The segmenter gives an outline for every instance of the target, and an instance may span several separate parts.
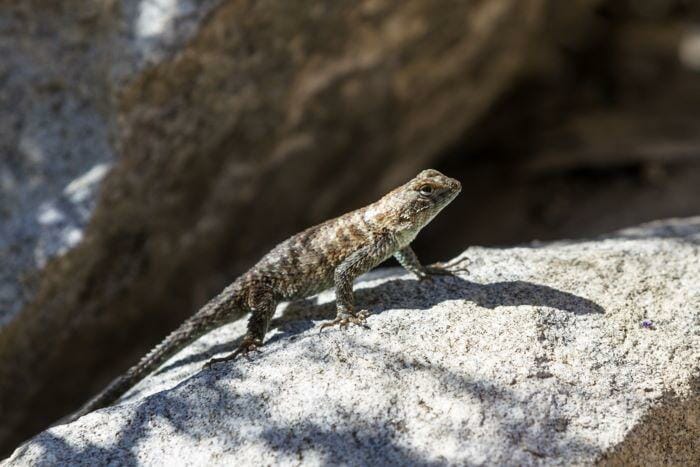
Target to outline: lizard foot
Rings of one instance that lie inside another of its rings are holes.
[[[237,350],[230,354],[223,357],[215,358],[210,359],[205,365],[206,368],[210,368],[214,364],[227,361],[234,360],[240,355],[248,355],[249,352],[256,350],[263,345],[261,340],[247,337],[243,341]]]
[[[347,328],[350,324],[354,324],[359,325],[363,327],[368,328],[366,324],[366,319],[369,314],[367,310],[362,310],[352,315],[344,317],[338,317],[332,321],[324,323],[320,326],[319,332],[328,327],[332,327],[338,325],[342,329]]]
[[[425,271],[426,275],[420,278],[422,280],[429,279],[434,276],[455,276],[460,273],[464,273],[468,274],[469,270],[464,266],[459,265],[464,261],[461,261],[454,264],[436,263],[432,265],[425,267]]]

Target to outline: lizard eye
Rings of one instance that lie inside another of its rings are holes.
[[[418,190],[420,194],[424,196],[428,196],[432,194],[433,192],[433,188],[430,184],[426,184],[421,186]]]

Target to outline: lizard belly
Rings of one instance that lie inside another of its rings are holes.
[[[292,285],[285,287],[283,299],[290,300],[302,299],[322,292],[329,289],[333,288],[334,284],[332,276],[330,278],[323,280],[316,278],[310,281],[306,280],[302,280]]]

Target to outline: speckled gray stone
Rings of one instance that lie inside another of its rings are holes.
[[[0,291],[0,456],[71,409],[138,354],[145,343],[159,337],[283,237],[377,198],[429,165],[485,117],[528,65],[527,52],[549,19],[541,0],[498,0],[442,4],[433,0],[376,2],[311,2],[302,8],[285,1],[242,2],[235,0],[26,0],[0,3]],[[91,188],[78,194],[79,204],[64,191],[78,181]]]
[[[332,315],[332,293],[280,307],[265,348],[253,357],[202,369],[202,364],[212,356],[229,350],[243,334],[245,322],[237,322],[210,333],[166,363],[161,370],[128,393],[119,405],[90,414],[71,424],[46,430],[22,446],[2,465],[213,465],[326,464],[369,465],[560,465],[643,461],[691,464],[699,458],[700,292],[700,218],[654,224],[589,241],[540,244],[508,249],[469,248],[460,258],[469,261],[469,274],[419,283],[398,269],[380,270],[365,277],[358,285],[357,301],[372,312],[367,328],[318,331],[318,323]]]
[[[0,275],[0,327],[15,317],[36,294],[37,280],[47,262],[69,251],[83,239],[85,228],[91,217],[101,182],[116,158],[116,151],[111,140],[115,135],[116,108],[106,104],[122,84],[133,79],[145,68],[170,56],[195,33],[199,22],[221,1],[217,0],[128,0],[120,2],[120,8],[109,14],[107,3],[91,0],[66,0],[49,7],[38,7],[30,2],[16,2],[0,6],[0,117]]]

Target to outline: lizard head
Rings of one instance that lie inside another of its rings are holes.
[[[413,179],[384,196],[377,204],[377,210],[386,223],[392,226],[397,231],[407,233],[409,241],[462,191],[460,182],[445,175],[434,169],[429,169],[421,172]]]
[[[401,187],[404,208],[401,213],[402,220],[408,220],[414,228],[420,229],[428,223],[461,192],[461,183],[433,169],[429,169],[421,172],[413,179]]]

